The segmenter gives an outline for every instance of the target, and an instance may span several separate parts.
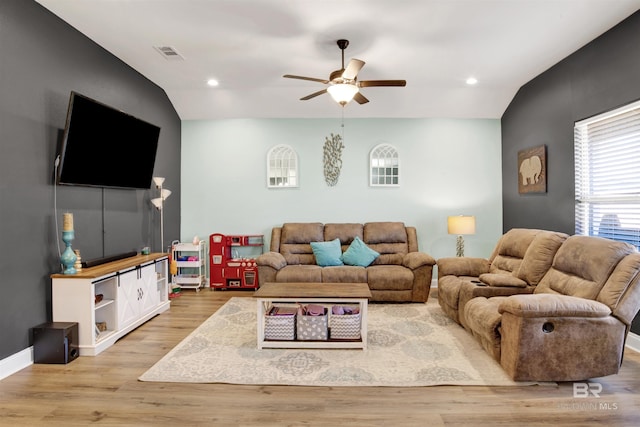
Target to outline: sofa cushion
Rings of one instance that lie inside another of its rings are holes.
[[[322,223],[286,223],[282,225],[281,240],[281,244],[292,244],[309,243],[313,241],[324,241],[324,236],[323,231],[324,227]]]
[[[322,282],[327,283],[367,283],[367,270],[363,267],[343,265],[343,266],[326,267],[322,269]]]
[[[370,222],[365,224],[363,230],[364,240],[367,244],[386,243],[407,243],[407,232],[404,223],[400,222]]]
[[[276,277],[276,282],[322,282],[322,269],[328,267],[322,267],[315,265],[288,265],[277,272]]]
[[[508,274],[517,272],[520,266],[528,248],[535,237],[541,230],[531,229],[523,229],[515,228],[506,232],[500,240],[496,256],[492,260],[490,268],[490,273],[504,273]]]
[[[380,256],[380,254],[366,245],[359,237],[355,237],[347,250],[342,254],[341,259],[343,263],[348,265],[366,267],[370,265],[374,260]]]
[[[316,264],[323,267],[328,266],[336,266],[343,265],[343,261],[341,259],[342,253],[340,241],[337,237],[336,239],[324,242],[310,242],[311,247],[316,261]]]
[[[285,223],[282,227],[280,238],[280,252],[284,257],[288,265],[304,264],[315,265],[315,258],[311,247],[310,242],[324,241],[323,227],[323,223]]]
[[[537,285],[552,265],[553,259],[559,248],[569,235],[563,233],[547,231],[540,231],[531,242],[516,273],[516,276],[531,285]]]
[[[367,272],[369,288],[372,290],[408,290],[412,289],[413,285],[414,276],[411,270],[401,266],[391,265],[373,265],[366,268]]]
[[[474,280],[474,277],[460,277],[452,275],[448,275],[439,278],[438,283],[438,301],[441,305],[443,303],[456,310],[458,309],[459,297],[460,290],[463,280]]]
[[[615,316],[629,326],[633,320],[636,313],[636,307],[640,306],[640,290],[638,286],[632,286],[638,277],[640,270],[640,253],[634,253],[625,257],[616,267],[616,268],[597,297],[597,301],[602,302],[612,309]]]
[[[408,253],[408,237],[405,225],[401,222],[372,222],[364,224],[363,235],[363,241],[372,249],[381,255],[374,261],[374,265],[402,265],[404,255]]]
[[[590,299],[595,299],[621,259],[631,253],[635,252],[635,247],[627,243],[614,241],[598,237],[575,235],[566,239],[556,254],[549,272],[544,276],[536,288],[535,293],[556,293]]]
[[[472,299],[465,304],[463,315],[470,330],[484,348],[496,361],[500,361],[501,351],[501,333],[500,329],[502,317],[498,310],[500,303],[508,297],[491,297],[493,298],[477,297]]]
[[[358,223],[329,223],[324,225],[324,240],[327,241],[339,238],[344,251],[351,243],[355,237],[363,238],[363,225]]]

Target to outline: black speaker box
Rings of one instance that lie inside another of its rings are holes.
[[[51,322],[38,325],[32,329],[34,354],[34,363],[53,364],[65,364],[74,360],[79,356],[78,337],[78,323],[74,322]]]

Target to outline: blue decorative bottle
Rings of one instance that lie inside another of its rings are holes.
[[[60,261],[65,266],[63,274],[74,274],[77,272],[74,266],[77,257],[72,248],[70,243],[74,240],[73,217],[72,213],[65,213],[63,216],[63,226],[62,239],[65,243],[66,247],[61,256]]]

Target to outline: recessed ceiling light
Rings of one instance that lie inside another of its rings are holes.
[[[467,77],[466,84],[469,85],[474,85],[478,83],[478,80],[474,77],[469,77],[468,79]]]
[[[214,87],[218,86],[219,84],[219,82],[215,79],[209,79],[207,82],[208,85]]]

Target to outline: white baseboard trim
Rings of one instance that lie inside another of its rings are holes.
[[[33,356],[33,347],[31,346],[24,350],[7,357],[4,359],[0,360],[0,380],[1,380],[33,364],[34,357]]]
[[[627,338],[626,344],[625,347],[626,347],[637,352],[640,352],[640,336],[634,333],[630,332],[629,331]]]

